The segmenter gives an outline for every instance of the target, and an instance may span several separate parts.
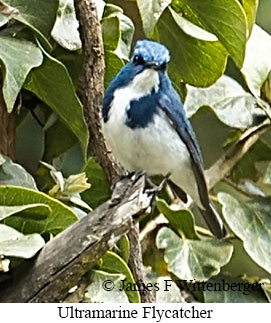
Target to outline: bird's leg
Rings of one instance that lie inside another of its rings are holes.
[[[147,189],[146,188],[145,192],[151,194],[156,194],[163,190],[163,189],[167,183],[171,174],[172,173],[168,173],[162,180],[159,185],[155,185],[147,175],[146,176],[146,182],[152,187]]]
[[[111,187],[112,191],[111,204],[112,206],[118,203],[123,197],[127,191],[130,185],[135,182],[141,177],[143,176],[144,178],[145,184],[144,193],[148,196],[152,196],[150,205],[152,209],[154,207],[155,199],[158,193],[163,190],[171,174],[169,173],[163,178],[159,185],[155,185],[144,171],[138,171],[130,173],[128,175],[124,175],[119,177],[112,185]]]
[[[169,173],[163,178],[159,185],[154,184],[145,172],[138,172],[135,174],[139,173],[141,175],[139,176],[144,175],[144,178],[146,186],[145,189],[144,190],[144,194],[148,196],[148,198],[151,198],[149,205],[149,208],[142,214],[138,216],[137,221],[141,221],[143,219],[149,214],[151,213],[155,206],[156,198],[157,194],[164,188],[171,174]],[[147,187],[148,184],[149,187]]]
[[[135,180],[143,176],[145,183],[144,194],[151,198],[150,207],[151,211],[155,206],[155,203],[156,197],[159,192],[163,190],[163,189],[167,183],[169,178],[171,175],[171,173],[169,173],[165,176],[164,176],[159,185],[154,184],[145,171],[136,171],[131,178],[135,177],[134,178],[134,180]],[[149,213],[148,210],[147,213]]]

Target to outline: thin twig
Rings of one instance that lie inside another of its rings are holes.
[[[224,178],[230,171],[234,166],[248,151],[256,142],[263,133],[270,129],[270,120],[267,119],[260,125],[256,127],[249,129],[242,135],[237,144],[220,158],[211,168],[205,171],[206,180],[209,188],[210,189],[214,187],[214,185]]]
[[[140,241],[139,236],[139,225],[138,223],[134,223],[131,230],[129,231],[128,236],[130,243],[132,246],[131,250],[130,248],[129,266],[136,282],[137,283],[141,285],[142,284],[146,286],[147,283],[145,275],[142,257],[142,253]],[[153,293],[146,288],[147,289],[140,289],[141,302],[144,303],[151,303],[155,301]]]
[[[157,227],[162,224],[167,224],[168,222],[168,221],[163,214],[159,214],[159,215],[147,223],[145,227],[144,227],[140,233],[140,241],[143,241],[146,236],[151,232],[157,228],[155,227]]]

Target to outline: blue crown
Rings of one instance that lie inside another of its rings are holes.
[[[151,61],[155,61],[161,65],[164,63],[168,63],[170,60],[170,53],[168,49],[163,45],[159,43],[153,41],[147,40],[139,40],[141,41],[137,41],[134,51],[132,59],[136,56],[141,56],[145,62]]]

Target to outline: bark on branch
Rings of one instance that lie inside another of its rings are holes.
[[[143,262],[142,257],[142,250],[140,242],[139,229],[139,225],[138,223],[134,223],[131,229],[128,234],[129,242],[130,240],[130,245],[134,247],[130,249],[130,251],[129,266],[136,282],[137,283],[146,285],[146,280]],[[147,290],[142,290],[140,291],[141,301],[143,303],[153,303],[155,300],[153,293],[153,292],[146,289]]]
[[[89,0],[75,0],[75,5],[77,17],[79,21],[79,28],[83,51],[83,66],[79,89],[84,108],[84,112],[90,135],[90,142],[89,149],[92,155],[96,157],[97,161],[101,164],[110,182],[116,179],[121,172],[117,164],[112,155],[109,151],[104,140],[101,128],[101,112],[104,90],[104,53],[101,28],[97,15],[95,1]]]

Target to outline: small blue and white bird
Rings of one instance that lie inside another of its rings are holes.
[[[164,45],[153,41],[143,40],[137,41],[132,58],[121,70],[111,82],[105,94],[103,108],[103,130],[106,140],[114,155],[124,168],[130,171],[144,170],[150,176],[171,174],[170,179],[174,184],[191,197],[200,209],[212,233],[219,238],[225,237],[226,231],[221,219],[210,200],[204,174],[202,156],[192,127],[186,116],[179,96],[173,87],[167,73],[167,65],[170,60],[170,53]]]

